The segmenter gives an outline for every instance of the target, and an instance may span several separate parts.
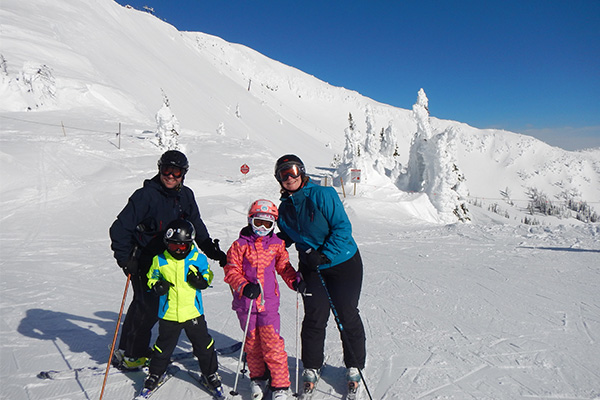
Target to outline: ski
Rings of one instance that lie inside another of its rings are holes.
[[[102,366],[92,366],[82,367],[65,370],[48,370],[39,372],[36,376],[40,379],[54,380],[71,379],[89,377],[100,375],[104,375],[106,371],[106,365]],[[240,350],[242,344],[240,341],[233,344],[216,350],[218,355],[228,355]],[[147,367],[129,370],[116,368],[110,370],[108,374],[129,373],[137,373],[144,372]],[[180,361],[192,358],[194,357],[192,352],[175,353],[171,358],[172,361]]]
[[[194,371],[188,370],[188,374],[197,382],[198,382],[201,389],[213,396],[214,399],[221,400],[229,400],[232,398],[226,394],[224,388],[222,384],[220,390],[216,390],[212,389],[208,383],[203,375],[199,373]]]
[[[81,378],[85,378],[100,375],[104,375],[106,371],[106,367],[96,366],[91,366],[87,367],[83,367],[67,370],[54,370],[42,371],[37,374],[38,379],[58,380],[65,379]],[[143,372],[143,370],[135,370],[129,371],[113,369],[109,373],[109,375],[128,372],[136,373]]]
[[[167,368],[167,370],[159,382],[158,386],[154,390],[150,390],[145,387],[141,389],[140,393],[133,400],[144,400],[149,398],[157,391],[171,378],[179,371],[178,367],[171,364]]]

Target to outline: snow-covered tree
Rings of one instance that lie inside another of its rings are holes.
[[[179,133],[179,121],[171,111],[168,98],[163,91],[163,104],[157,113],[155,117],[157,125],[157,129],[156,136],[158,140],[158,146],[164,150],[179,150],[179,145],[178,141]]]
[[[358,158],[364,154],[361,132],[357,129],[355,124],[351,112],[348,119],[349,125],[345,130],[345,144],[342,161],[342,164],[351,165],[355,165]]]
[[[438,211],[441,220],[447,223],[453,222],[457,220],[466,221],[470,220],[466,203],[467,193],[465,179],[458,166],[456,154],[456,141],[457,131],[452,128],[435,135],[429,121],[428,100],[422,88],[418,94],[417,101],[413,107],[413,113],[417,126],[417,130],[412,141],[407,169],[407,190],[418,192],[422,191],[427,194],[431,202]]]
[[[25,61],[21,75],[21,87],[24,92],[24,97],[28,99],[29,109],[35,109],[52,104],[56,101],[56,82],[54,77],[52,68],[44,64],[39,64]]]
[[[1,53],[0,56],[0,76],[4,77],[9,75],[8,74],[7,62],[5,58]]]
[[[386,129],[382,129],[381,137],[380,158],[381,162],[386,169],[393,172],[389,175],[394,183],[400,172],[401,166],[398,160],[398,148],[397,139],[393,124],[393,120],[390,120]]]
[[[375,127],[375,123],[371,106],[367,105],[365,108],[366,130],[366,134],[365,147],[366,152],[372,159],[377,159],[380,151],[381,145],[381,136]]]
[[[217,134],[221,136],[225,136],[225,126],[223,122],[221,122],[218,127],[217,130]]]
[[[424,154],[426,151],[427,141],[432,135],[432,129],[429,121],[428,100],[423,89],[419,89],[417,101],[413,106],[413,116],[417,125],[417,131],[412,139],[407,169],[408,177],[408,183],[407,190],[417,192],[422,191],[426,183],[430,181],[430,177],[426,176],[426,168]]]
[[[457,166],[456,153],[456,131],[451,128],[441,133],[433,136],[426,144],[424,157],[426,173],[428,180],[424,185],[424,190],[427,194],[431,202],[437,210],[441,220],[447,223],[455,222],[457,220],[465,222],[470,220],[467,204],[468,193],[464,176]]]

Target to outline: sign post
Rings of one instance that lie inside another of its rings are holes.
[[[244,175],[244,183],[245,181],[246,175],[248,174],[250,169],[248,165],[247,164],[243,164],[240,168],[240,172]]]
[[[359,169],[351,169],[351,182],[355,183],[354,184],[354,195],[356,195],[356,184],[359,183],[360,183],[361,175],[361,170]]]

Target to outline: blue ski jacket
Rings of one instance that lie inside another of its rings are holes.
[[[305,263],[306,252],[309,248],[321,251],[332,263],[320,265],[319,269],[323,269],[340,264],[348,260],[357,252],[358,248],[352,236],[352,227],[339,196],[334,188],[318,186],[310,180],[302,188],[290,195],[284,195],[280,198],[278,227],[291,242],[295,243],[301,262]]]

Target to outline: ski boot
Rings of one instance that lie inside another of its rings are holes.
[[[253,400],[262,400],[267,389],[268,384],[268,380],[258,379],[252,379],[250,383],[251,395]]]
[[[355,367],[351,367],[347,369],[348,393],[348,398],[355,398],[358,394],[359,386],[361,379],[361,377],[359,369]]]
[[[286,389],[274,389],[272,392],[272,400],[288,400],[288,390]]]
[[[319,378],[319,370],[311,368],[308,368],[303,370],[302,378],[304,383],[303,386],[303,393],[312,393],[314,389]]]
[[[215,372],[215,373],[212,374],[205,377],[206,382],[209,389],[212,390],[215,397],[225,399],[226,397],[223,388],[221,384],[221,380],[219,374]]]

